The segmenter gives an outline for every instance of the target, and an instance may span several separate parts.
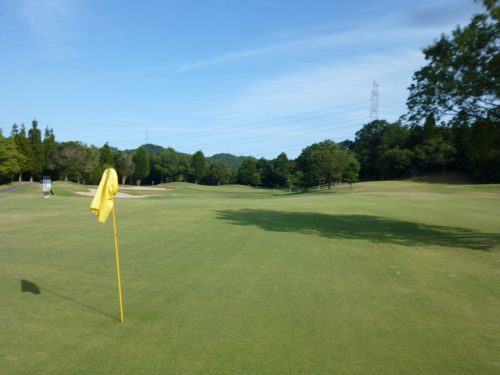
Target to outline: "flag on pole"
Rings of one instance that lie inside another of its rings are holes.
[[[114,197],[118,190],[118,178],[115,169],[109,168],[104,171],[104,172],[97,190],[96,194],[93,199],[91,203],[90,209],[98,218],[101,223],[105,223],[114,206]]]
[[[121,284],[120,268],[118,244],[117,228],[114,201],[114,197],[118,191],[118,178],[115,169],[109,168],[104,171],[104,172],[97,190],[96,194],[91,202],[90,209],[98,218],[101,223],[105,223],[110,213],[112,213],[114,234],[115,250],[117,273],[120,310],[120,319],[122,323],[124,319],[123,308]]]

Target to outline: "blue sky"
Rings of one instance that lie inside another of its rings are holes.
[[[481,10],[480,5],[468,0],[377,1],[215,0],[210,1],[168,0],[120,1],[88,0],[0,0],[0,127],[7,136],[14,122],[28,126],[35,117],[42,128],[52,127],[58,141],[77,140],[100,147],[106,142],[121,149],[131,149],[148,142],[190,153],[200,149],[208,156],[220,152],[271,158],[283,151],[294,159],[305,146],[328,138],[337,141],[354,138],[354,133],[370,120],[370,102],[373,80],[379,84],[379,118],[395,121],[405,112],[407,91],[413,72],[425,63],[420,49],[459,24],[465,25],[473,14]]]

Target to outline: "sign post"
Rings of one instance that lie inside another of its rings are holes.
[[[51,193],[52,193],[52,185],[51,178],[48,176],[43,176],[42,181],[42,191],[45,199],[49,198]]]

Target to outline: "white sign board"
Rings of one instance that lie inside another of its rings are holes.
[[[42,191],[45,193],[50,193],[51,189],[52,189],[52,185],[51,180],[50,178],[46,178],[44,177],[42,181]]]

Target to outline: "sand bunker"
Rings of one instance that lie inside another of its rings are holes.
[[[117,198],[127,199],[144,198],[153,196],[157,196],[155,195],[132,195],[125,193],[119,192],[114,196]],[[89,188],[89,192],[76,192],[76,194],[84,196],[95,196],[97,189],[93,188]],[[132,187],[132,190],[166,190],[162,188],[152,188],[146,189],[142,188],[138,189],[133,189]]]
[[[171,190],[167,188],[156,187],[142,186],[120,186],[119,189],[122,190],[141,190],[148,191],[146,190],[154,191],[158,191]]]

